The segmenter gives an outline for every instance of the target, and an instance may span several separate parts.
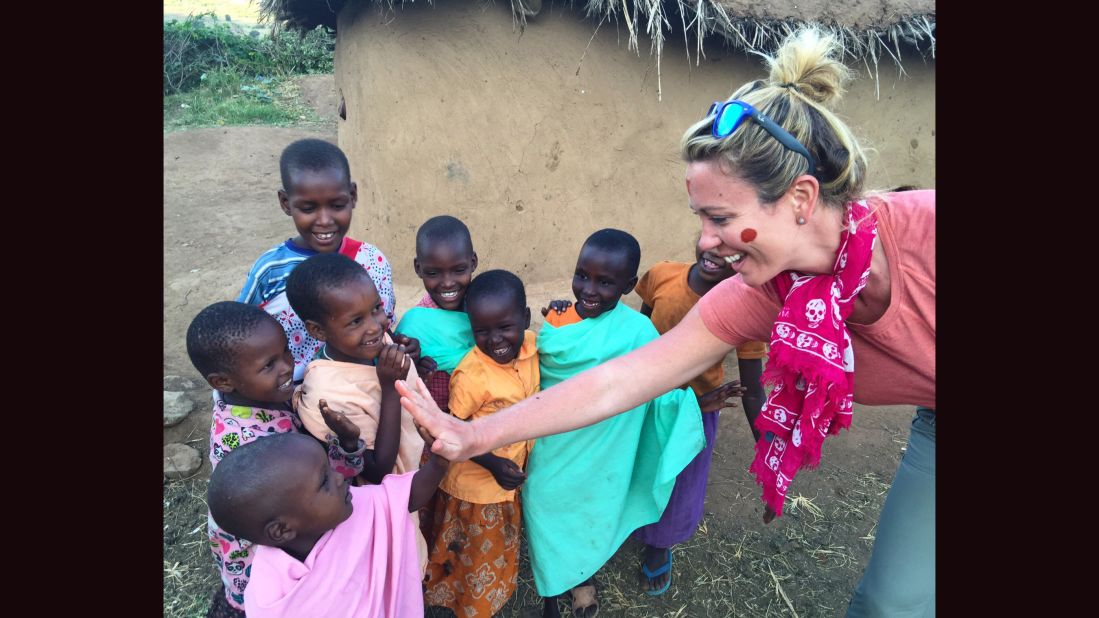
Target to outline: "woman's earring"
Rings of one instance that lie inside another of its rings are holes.
[[[803,225],[807,222],[806,221],[804,218],[799,216],[797,220],[797,222],[799,225]]]

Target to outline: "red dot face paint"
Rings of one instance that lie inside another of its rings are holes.
[[[746,243],[751,243],[757,236],[757,231],[751,228],[745,228],[741,233],[741,240]]]

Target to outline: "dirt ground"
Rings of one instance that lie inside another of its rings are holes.
[[[869,556],[881,505],[905,445],[914,408],[907,406],[869,408],[856,405],[853,430],[828,440],[820,469],[801,473],[789,495],[810,500],[769,525],[762,524],[759,491],[747,471],[752,455],[751,436],[740,408],[723,411],[707,496],[707,513],[695,538],[675,550],[673,587],[663,597],[648,597],[637,584],[640,545],[629,540],[597,577],[603,616],[840,616]],[[218,579],[205,540],[210,394],[186,357],[183,334],[194,315],[211,302],[235,298],[251,264],[260,253],[293,234],[292,224],[277,207],[278,155],[286,143],[306,136],[335,140],[336,95],[331,76],[311,76],[301,84],[303,96],[326,122],[321,128],[224,127],[174,132],[164,134],[164,388],[186,391],[196,407],[181,424],[164,430],[164,443],[186,442],[202,452],[204,464],[194,478],[164,483],[164,591],[166,616],[202,616]],[[536,616],[541,607],[527,566],[523,564],[520,587],[500,616]],[[553,281],[527,281],[531,307],[536,308],[553,297],[569,297],[568,272]],[[417,280],[397,281],[398,312],[406,310],[423,294]],[[412,241],[405,246],[381,247],[392,262],[411,261]],[[735,357],[727,360],[728,374],[737,376]],[[637,308],[636,294],[625,300]],[[444,616],[447,612],[429,610],[429,615]],[[356,217],[369,206],[360,202]]]

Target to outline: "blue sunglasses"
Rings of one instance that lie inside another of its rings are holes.
[[[813,158],[805,146],[780,126],[749,104],[738,100],[725,102],[715,101],[710,107],[706,117],[715,116],[712,123],[712,134],[715,139],[722,139],[731,134],[741,125],[745,118],[749,117],[756,121],[759,125],[788,149],[804,156],[809,164],[809,173],[816,178],[816,165]]]

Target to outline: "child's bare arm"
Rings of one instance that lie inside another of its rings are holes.
[[[410,513],[415,512],[427,505],[432,498],[439,484],[444,477],[449,467],[450,462],[437,454],[431,453],[427,461],[414,474],[411,485],[408,508]],[[435,438],[429,434],[424,428],[418,426],[417,429],[427,444],[433,443]]]
[[[400,397],[394,387],[395,380],[406,377],[412,364],[402,346],[391,344],[384,347],[377,360],[377,373],[381,388],[381,401],[378,426],[373,450],[365,452],[362,476],[371,483],[380,483],[383,477],[393,471],[400,444],[401,416]]]

